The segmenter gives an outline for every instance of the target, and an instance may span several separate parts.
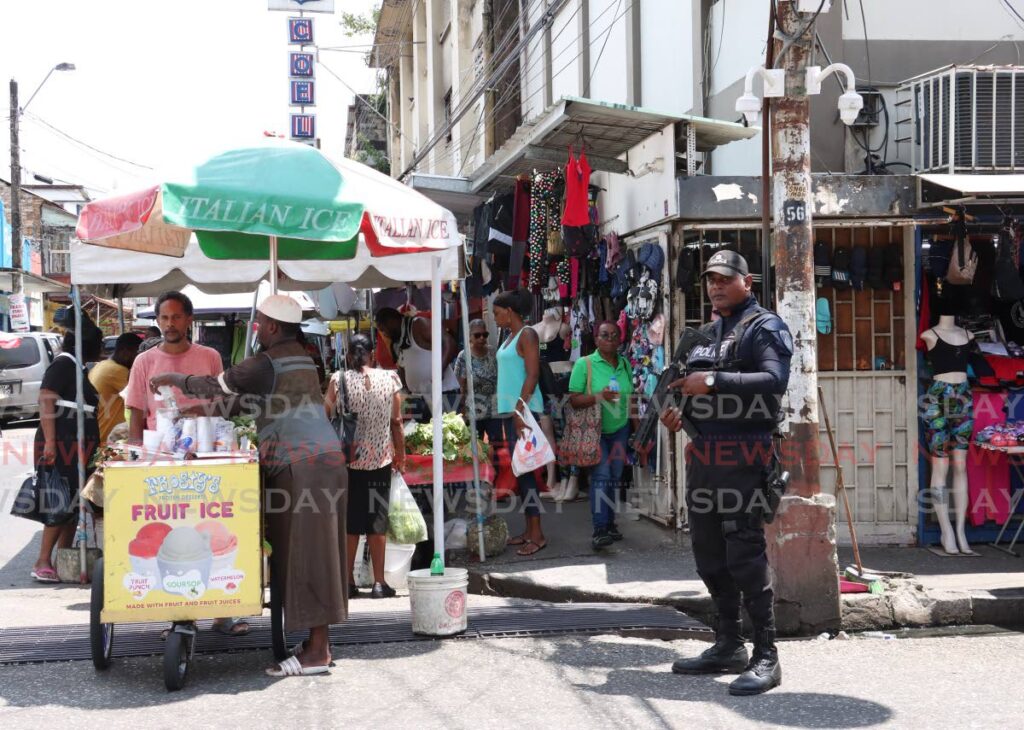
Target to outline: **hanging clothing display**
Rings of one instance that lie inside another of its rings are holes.
[[[547,262],[548,236],[552,228],[552,221],[557,219],[558,202],[555,196],[556,190],[556,181],[559,176],[559,171],[538,173],[533,180],[529,219],[529,254],[529,274],[527,286],[532,292],[547,283]]]
[[[500,272],[507,273],[509,269],[513,241],[512,236],[514,220],[514,198],[513,194],[506,194],[495,198],[491,204],[491,218],[488,230],[488,241],[489,261],[492,272]]]
[[[578,157],[574,157],[573,146],[569,146],[569,156],[565,169],[565,210],[562,217],[562,224],[566,226],[584,226],[591,223],[589,205],[589,183],[591,172],[591,168],[586,158],[585,152],[582,148]]]
[[[513,197],[512,245],[508,275],[508,282],[509,288],[518,288],[523,278],[524,269],[527,264],[527,246],[532,208],[531,197],[531,185],[529,180],[516,179]]]

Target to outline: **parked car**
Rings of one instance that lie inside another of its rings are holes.
[[[41,381],[47,368],[61,351],[61,338],[54,333],[12,333],[0,332],[0,423],[6,423],[13,420],[37,418],[39,414],[38,398]]]

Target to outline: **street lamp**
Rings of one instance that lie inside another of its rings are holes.
[[[50,70],[29,98],[24,107],[18,107],[18,85],[15,79],[10,79],[10,130],[11,218],[12,240],[11,244],[12,264],[12,294],[22,293],[22,281],[20,273],[22,269],[22,226],[20,206],[20,175],[19,124],[21,115],[35,97],[54,71],[75,71],[75,64],[64,62],[56,65]]]
[[[36,88],[23,107],[20,108],[19,114],[24,112],[54,71],[72,71],[76,70],[76,66],[72,63],[62,62],[51,68],[40,84]]]

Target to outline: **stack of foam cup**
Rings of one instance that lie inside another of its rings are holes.
[[[214,419],[211,417],[199,417],[197,420],[197,452],[214,452],[214,434],[215,430]]]

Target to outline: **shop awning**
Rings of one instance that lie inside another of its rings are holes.
[[[919,199],[922,206],[936,206],[956,204],[1014,202],[1024,204],[1024,175],[982,175],[960,174],[920,174]]]
[[[65,293],[70,291],[70,287],[57,281],[38,275],[27,272],[22,272],[22,281],[23,289],[26,293],[37,294]],[[10,268],[0,268],[0,290],[10,292],[13,288],[13,277],[17,270]]]
[[[488,196],[472,192],[472,181],[464,177],[457,177],[419,173],[411,173],[405,182],[415,190],[453,213],[460,220],[468,220],[474,208],[485,200]]]
[[[628,169],[625,161],[618,159],[633,147],[672,124],[680,122],[690,125],[694,133],[697,151],[708,151],[728,142],[754,137],[760,129],[728,122],[680,114],[667,114],[645,108],[572,97],[565,97],[531,121],[525,123],[471,176],[471,190],[477,194],[508,186],[517,175],[558,168],[564,163],[568,146],[577,142],[581,133],[585,141],[588,159],[595,170],[623,173]]]
[[[251,312],[256,287],[250,292],[222,294],[208,294],[189,284],[180,290],[192,301],[195,318],[199,320],[219,319],[223,316],[232,314],[247,320]],[[280,294],[291,296],[299,302],[306,317],[317,313],[317,304],[303,291],[279,291]],[[147,307],[137,312],[137,317],[141,319],[153,319],[157,316],[153,307]],[[264,281],[261,288],[259,299],[263,299],[271,292]]]

